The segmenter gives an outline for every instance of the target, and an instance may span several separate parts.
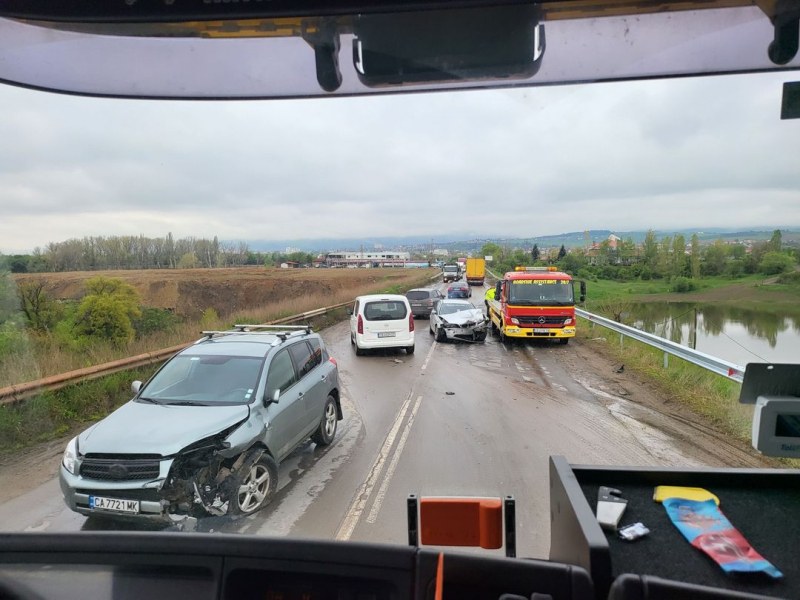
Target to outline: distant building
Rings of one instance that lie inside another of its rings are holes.
[[[449,250],[445,249],[434,249],[432,253],[435,256],[442,256],[446,257],[449,256]]]
[[[341,252],[330,252],[325,257],[325,263],[330,267],[391,267],[395,266],[402,267],[409,261],[411,257],[409,252],[401,251],[366,251],[362,252],[358,251],[352,252],[345,251]]]

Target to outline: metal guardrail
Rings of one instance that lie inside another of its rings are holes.
[[[0,406],[16,403],[46,391],[54,391],[79,382],[98,378],[121,371],[137,368],[162,361],[195,342],[193,341],[143,354],[64,373],[37,380],[0,388]],[[352,300],[270,321],[265,324],[272,324],[279,325],[323,315],[327,312],[352,304]],[[441,273],[435,273],[430,279],[441,277]]]
[[[194,343],[194,341],[154,351],[56,375],[37,380],[0,388],[0,406],[16,403],[46,391],[54,391],[75,383],[103,377],[117,372],[136,368],[160,362],[190,345]],[[352,301],[341,303],[297,314],[271,321],[266,324],[280,325],[322,315],[329,311],[349,305]]]
[[[740,383],[743,381],[744,367],[735,364],[695,350],[660,337],[575,307],[575,311],[577,315],[591,322],[607,328],[618,333],[622,336],[626,336],[665,352],[665,367],[668,355],[676,356],[691,363]]]

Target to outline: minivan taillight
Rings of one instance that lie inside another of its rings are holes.
[[[409,332],[413,332],[414,330],[414,321],[413,314],[410,313],[409,316]]]
[[[337,361],[332,357],[329,357],[329,362],[333,364],[333,365],[338,367]]]
[[[357,321],[357,332],[358,334],[362,334],[364,333],[362,316],[360,315],[359,314]]]

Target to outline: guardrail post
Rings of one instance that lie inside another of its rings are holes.
[[[619,337],[620,341],[620,348],[622,349],[624,346],[624,334],[620,333]]]
[[[669,358],[669,354],[666,352],[664,352],[663,355],[663,365],[664,369],[667,369],[668,368]]]

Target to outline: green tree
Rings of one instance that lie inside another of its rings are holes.
[[[759,265],[759,271],[765,274],[770,275],[780,274],[790,271],[794,268],[796,263],[793,257],[780,252],[771,251],[766,253],[763,257]]]
[[[701,257],[700,244],[698,235],[696,233],[692,235],[691,242],[690,267],[691,275],[692,279],[699,279],[701,272],[700,261]]]
[[[672,252],[672,236],[666,236],[662,238],[659,247],[657,272],[662,276],[666,277],[672,275],[672,265],[673,261]]]
[[[649,268],[651,272],[656,273],[658,272],[658,242],[655,235],[655,233],[652,229],[647,231],[643,244],[643,263]]]
[[[120,279],[100,277],[96,277],[86,281],[87,293],[81,301],[76,312],[76,330],[79,335],[106,340],[118,345],[131,341],[135,334],[133,320],[141,316],[138,294],[134,288]]]
[[[560,260],[564,258],[567,254],[566,247],[562,244],[559,250],[557,260]]]
[[[781,230],[775,229],[767,245],[769,250],[775,252],[780,252],[782,249],[782,237]]]
[[[180,269],[184,269],[195,268],[199,266],[200,261],[194,253],[184,253],[178,262],[177,267]]]
[[[28,280],[19,284],[18,295],[21,309],[27,320],[29,327],[38,331],[51,331],[63,314],[62,306],[47,293],[45,280]]]
[[[534,244],[534,245],[531,251],[531,259],[535,262],[539,260],[540,258],[540,251],[538,247],[538,244]]]
[[[578,271],[586,266],[587,262],[585,257],[582,252],[573,250],[572,252],[568,253],[562,258],[560,259],[559,264],[560,269],[571,274],[576,275]]]
[[[712,245],[706,248],[704,256],[703,270],[704,274],[713,276],[723,274],[729,253],[728,246],[721,240],[716,240]]]
[[[686,265],[686,244],[684,236],[679,234],[674,237],[672,244],[671,267],[671,271],[670,275],[673,277],[681,277],[685,275]]]
[[[10,274],[4,267],[3,263],[0,262],[0,324],[11,318],[18,308],[18,302],[15,292],[16,286],[14,281]],[[1,256],[0,261],[4,260]]]

